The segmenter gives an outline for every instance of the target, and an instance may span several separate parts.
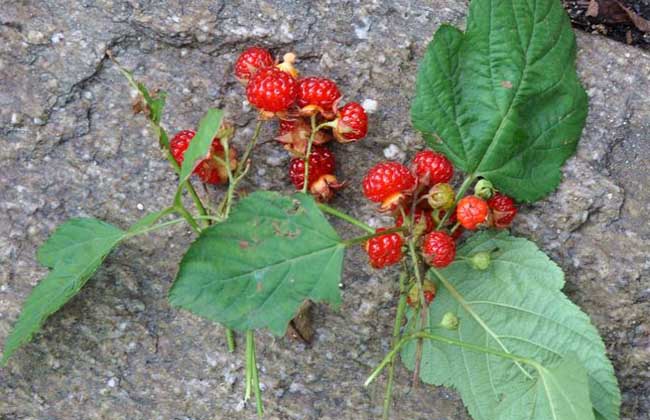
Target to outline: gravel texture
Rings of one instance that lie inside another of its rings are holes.
[[[432,34],[442,21],[462,24],[467,5],[461,0],[375,2],[191,1],[46,0],[6,2],[0,8],[0,341],[4,342],[27,294],[46,272],[35,260],[35,251],[59,223],[73,216],[96,216],[124,228],[147,212],[164,207],[171,199],[176,181],[142,117],[131,115],[132,92],[105,54],[108,48],[146,84],[169,92],[165,124],[171,132],[194,126],[208,106],[224,107],[238,129],[238,142],[250,135],[255,117],[243,100],[243,90],[231,75],[231,63],[244,47],[258,43],[280,54],[295,50],[304,74],[328,75],[338,82],[347,99],[361,101],[372,110],[369,137],[358,144],[334,147],[339,157],[339,176],[350,183],[334,203],[370,223],[383,223],[360,196],[359,182],[366,169],[381,158],[404,159],[423,143],[410,126],[408,114],[417,65]],[[191,231],[181,228],[131,240],[114,252],[82,292],[48,321],[42,334],[18,352],[6,368],[0,368],[0,419],[76,419],[192,420],[253,418],[255,410],[242,404],[243,345],[234,356],[226,352],[222,329],[189,313],[170,308],[165,299],[182,252],[192,239]],[[650,119],[650,54],[598,37],[579,34],[579,71],[591,97],[589,121],[577,155],[565,166],[565,179],[558,191],[540,203],[522,209],[515,231],[538,242],[567,272],[567,293],[590,315],[604,338],[623,390],[622,419],[650,420],[650,259],[650,226],[647,219]],[[339,313],[320,305],[314,311],[316,338],[312,347],[259,333],[259,357],[268,419],[370,419],[379,416],[383,387],[362,388],[363,379],[389,348],[396,272],[373,272],[359,248],[348,253],[343,284],[343,305]],[[456,393],[441,388],[411,387],[407,371],[398,369],[394,419],[469,419]],[[292,190],[284,176],[289,158],[270,141],[259,148],[248,189]],[[276,128],[266,126],[262,136],[269,141]]]

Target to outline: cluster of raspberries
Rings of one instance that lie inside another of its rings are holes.
[[[475,230],[482,227],[507,228],[512,222],[517,212],[517,208],[513,199],[496,191],[487,180],[479,180],[475,185],[474,194],[465,196],[456,201],[456,193],[449,183],[455,171],[450,161],[444,156],[431,150],[422,150],[415,155],[409,167],[393,161],[382,162],[369,169],[363,180],[363,191],[366,198],[378,204],[380,212],[389,212],[395,216],[395,228],[406,225],[408,234],[415,238],[423,259],[428,265],[438,268],[447,267],[456,258],[456,241],[464,229]],[[377,269],[400,263],[404,254],[405,239],[402,232],[394,232],[374,237],[366,242],[365,248],[372,266]],[[428,305],[435,295],[435,286],[427,281],[424,286],[424,294]],[[409,293],[408,302],[417,301],[418,291]],[[378,228],[377,233],[384,231],[389,228]]]
[[[296,189],[302,189],[305,181],[305,163],[309,139],[313,136],[308,167],[308,191],[321,201],[328,201],[336,190],[344,185],[336,180],[334,155],[325,144],[334,138],[341,143],[354,142],[366,137],[368,126],[367,116],[362,106],[354,101],[341,105],[342,96],[335,82],[327,78],[315,77],[300,77],[294,65],[296,57],[293,53],[285,54],[282,62],[276,61],[268,50],[257,47],[252,47],[245,50],[237,59],[234,66],[235,77],[246,87],[247,101],[259,110],[260,119],[279,119],[279,133],[277,139],[293,157],[290,162],[289,176]],[[205,183],[217,184],[227,182],[227,177],[222,163],[224,152],[219,140],[215,138],[210,155],[196,167],[195,172]],[[183,155],[195,133],[190,130],[183,130],[170,141],[173,156],[180,165]],[[231,168],[237,167],[236,152],[231,148],[230,159]],[[221,159],[211,159],[214,155]]]

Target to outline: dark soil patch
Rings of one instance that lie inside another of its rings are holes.
[[[587,32],[602,34],[612,39],[631,45],[650,50],[650,0],[562,0],[574,26]]]

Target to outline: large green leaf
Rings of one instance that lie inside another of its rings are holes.
[[[549,367],[538,365],[535,380],[511,386],[512,391],[497,408],[497,415],[496,420],[521,419],[538,420],[594,420],[594,415],[588,392],[587,374],[580,362],[574,355],[569,355],[556,365]]]
[[[20,315],[5,343],[1,364],[6,364],[9,357],[22,345],[30,341],[48,317],[59,309],[81,289],[113,248],[125,237],[126,233],[112,225],[95,219],[81,218],[70,220],[61,225],[41,248],[38,254],[38,261],[52,269],[46,278],[40,281],[30,294],[24,304]]]
[[[310,196],[299,193],[289,197],[270,192],[256,192],[243,199],[237,204],[228,220],[204,230],[200,237],[191,246],[182,260],[177,278],[170,292],[170,303],[237,330],[267,328],[277,335],[283,335],[288,324],[304,300],[325,301],[337,306],[340,302],[339,284],[344,250],[344,245],[335,230],[331,227]]]
[[[470,4],[466,33],[449,26],[442,26],[435,35],[420,65],[412,108],[412,120],[415,127],[424,132],[427,143],[433,148],[447,155],[456,166],[468,173],[489,179],[502,191],[522,201],[534,201],[551,192],[558,185],[561,175],[560,167],[574,152],[587,115],[587,96],[577,77],[575,66],[576,45],[570,22],[559,0],[473,0]]]
[[[457,260],[440,273],[451,285],[446,285],[438,279],[438,293],[429,311],[429,326],[434,328],[448,311],[458,315],[460,322],[456,331],[441,330],[440,334],[459,340],[532,359],[546,366],[556,362],[573,352],[587,371],[590,395],[596,418],[600,420],[615,420],[619,418],[620,395],[610,362],[607,358],[602,340],[586,315],[560,291],[564,283],[562,271],[531,242],[521,238],[512,237],[505,233],[484,232],[469,239],[458,251],[459,258],[468,257],[478,252],[496,250],[489,268],[484,271],[475,270],[467,260]],[[477,353],[438,343],[429,343],[424,349],[420,377],[427,383],[452,386],[458,389],[474,420],[494,420],[497,406],[504,396],[512,393],[511,384],[531,382],[534,372],[528,367],[496,356]],[[415,347],[411,343],[401,355],[407,367],[413,368]],[[519,416],[504,417],[500,419],[520,420],[527,417],[519,412]]]

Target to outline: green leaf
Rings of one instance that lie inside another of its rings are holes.
[[[521,419],[523,412],[529,420],[595,420],[589,396],[588,377],[584,368],[574,355],[569,355],[558,364],[549,368],[538,365],[536,380],[514,386],[512,391],[496,409],[496,420]]]
[[[615,420],[619,418],[620,394],[610,361],[607,359],[603,342],[585,314],[560,291],[564,283],[562,271],[530,241],[509,236],[506,232],[484,232],[469,239],[458,251],[458,256],[465,258],[482,251],[493,251],[490,267],[484,271],[475,270],[467,260],[458,260],[440,272],[450,285],[437,278],[438,293],[429,311],[429,326],[435,328],[448,311],[459,317],[459,328],[454,331],[439,329],[438,334],[477,345],[530,358],[544,365],[552,364],[574,352],[588,373],[589,391],[597,420]],[[420,377],[424,382],[454,387],[459,391],[474,420],[494,420],[497,406],[504,396],[512,393],[511,384],[531,382],[534,373],[529,367],[495,356],[482,354],[436,343],[435,347],[438,353],[432,353],[425,346]],[[401,355],[408,368],[414,368],[415,344],[410,343]],[[526,417],[520,413],[508,419],[519,420]],[[446,357],[440,357],[439,352],[443,352]]]
[[[1,363],[5,365],[10,356],[22,345],[30,341],[48,317],[59,309],[69,300],[78,293],[109,253],[125,236],[125,232],[109,224],[95,219],[81,218],[68,221],[61,225],[41,248],[38,253],[38,259],[43,265],[53,268],[45,279],[41,280],[28,297],[24,304],[20,315],[5,343]]]
[[[198,131],[190,143],[184,155],[181,170],[179,184],[179,191],[184,183],[188,180],[197,164],[207,156],[210,150],[212,142],[221,127],[223,118],[223,111],[218,109],[209,109],[201,120]]]
[[[415,127],[423,132],[428,145],[449,157],[457,167],[470,174],[487,178],[505,193],[523,201],[534,201],[553,191],[560,181],[562,164],[574,153],[587,115],[587,96],[578,79],[575,68],[576,45],[570,22],[560,2],[556,0],[473,0],[470,5],[466,34],[447,25],[440,27],[420,64],[412,108],[412,120]]]
[[[200,236],[191,246],[182,260],[177,278],[170,292],[171,305],[182,307],[196,314],[240,331],[252,329],[267,328],[276,335],[283,335],[288,324],[304,300],[323,301],[338,307],[340,303],[339,285],[345,246],[318,208],[311,196],[298,194],[288,197],[271,192],[255,192],[242,200],[235,206],[228,220],[204,230]]]

